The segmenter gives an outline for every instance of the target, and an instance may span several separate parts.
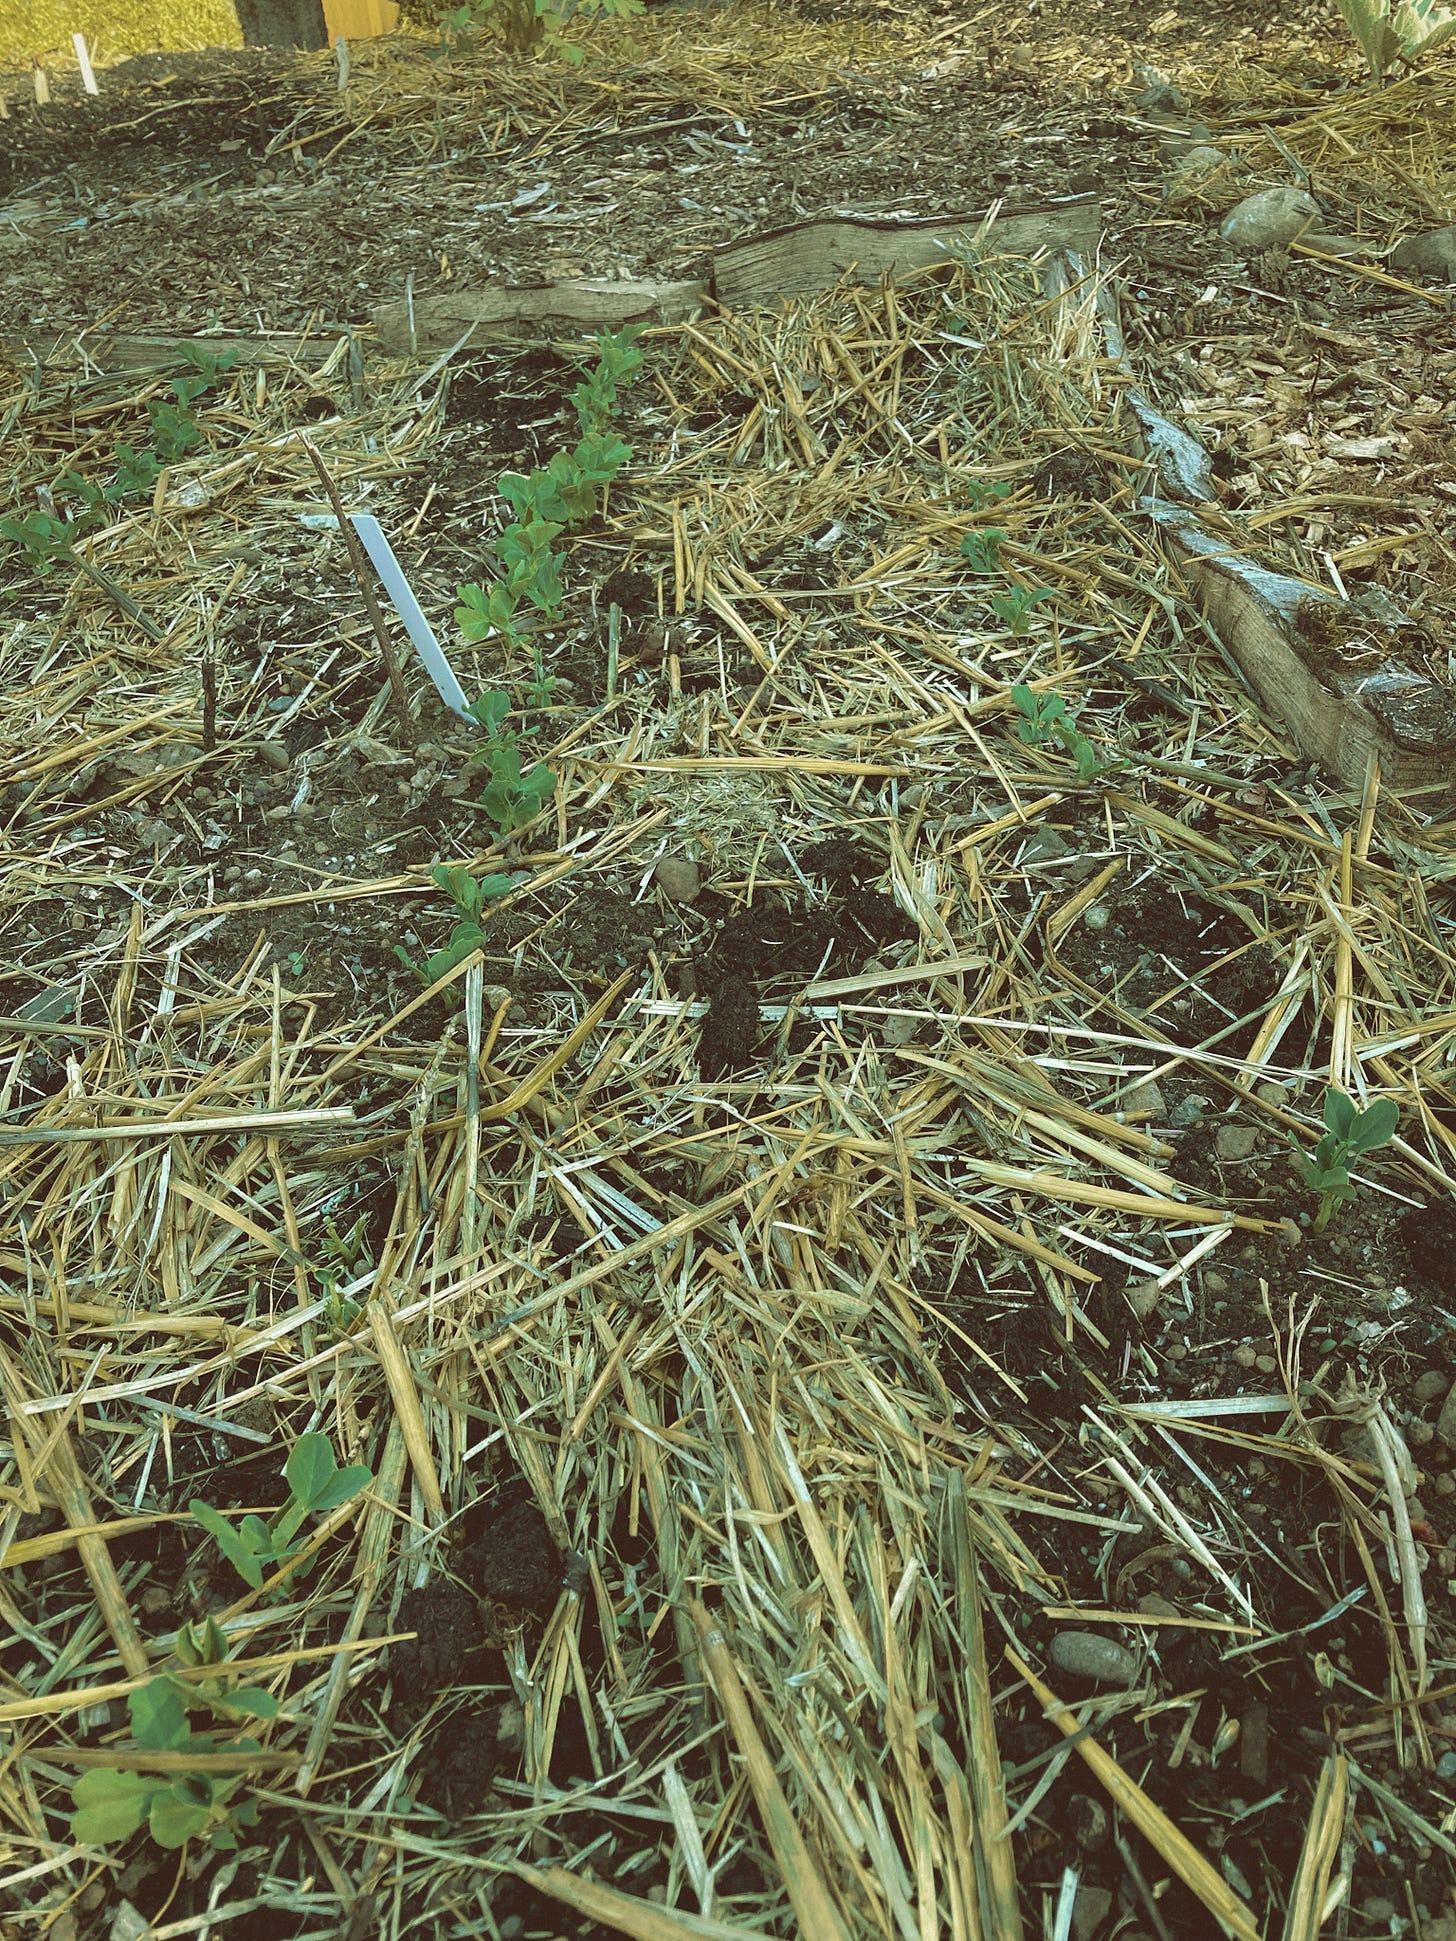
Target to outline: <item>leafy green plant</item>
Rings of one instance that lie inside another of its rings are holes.
[[[562,532],[594,515],[600,495],[630,456],[630,447],[608,425],[618,406],[619,390],[636,377],[644,357],[636,342],[643,326],[630,324],[617,332],[597,335],[598,363],[573,391],[581,433],[574,450],[554,454],[546,465],[526,474],[508,471],[500,475],[499,486],[515,517],[493,547],[504,571],[490,586],[474,583],[457,587],[456,622],[467,642],[501,638],[508,646],[519,638],[515,617],[523,600],[554,621],[565,595],[561,578],[562,560],[552,543]]]
[[[464,867],[441,864],[432,869],[431,879],[451,900],[460,914],[448,943],[422,963],[416,963],[400,945],[395,946],[397,957],[428,987],[452,970],[484,943],[483,923],[486,904],[506,894],[512,884],[509,876],[499,873],[476,879]],[[509,706],[509,696],[500,696],[502,700]]]
[[[519,736],[504,725],[511,698],[502,691],[494,691],[478,698],[468,710],[485,731],[477,758],[486,769],[489,777],[480,801],[495,822],[499,836],[505,838],[535,818],[555,791],[556,777],[548,766],[538,763],[525,768]]]
[[[999,549],[1007,539],[1007,534],[999,528],[968,531],[962,538],[960,552],[972,571],[979,574],[990,574],[999,570]]]
[[[175,1849],[202,1835],[215,1850],[228,1851],[239,1846],[239,1834],[257,1821],[259,1803],[251,1797],[237,1798],[247,1774],[173,1768],[161,1772],[99,1767],[84,1772],[72,1787],[71,1837],[84,1844],[105,1844],[128,1838],[145,1824],[157,1845]],[[257,1740],[235,1734],[240,1720],[270,1720],[278,1711],[278,1701],[263,1688],[239,1685],[229,1672],[226,1639],[211,1617],[203,1626],[184,1625],[177,1635],[176,1653],[183,1666],[212,1673],[194,1681],[163,1674],[128,1695],[134,1752],[181,1756],[260,1751]],[[217,1715],[233,1730],[224,1738],[192,1731],[189,1714],[201,1710]]]
[[[972,479],[965,482],[967,494],[972,510],[979,512],[989,505],[1000,503],[1011,495],[1013,488],[1009,481],[984,481]]]
[[[1028,745],[1041,746],[1055,742],[1074,759],[1079,781],[1091,781],[1112,765],[1101,763],[1092,744],[1077,726],[1062,697],[1054,693],[1038,694],[1024,684],[1012,687],[1011,697],[1020,717],[1016,729],[1018,738]]]
[[[993,614],[1008,627],[1014,638],[1023,638],[1027,632],[1027,616],[1032,608],[1041,602],[1055,597],[1049,588],[1014,587],[1007,592],[991,594],[990,602]]]
[[[507,51],[526,55],[547,48],[570,65],[579,65],[587,59],[587,49],[563,38],[563,29],[574,13],[623,18],[642,13],[646,0],[568,0],[566,5],[553,4],[553,0],[472,0],[444,16],[440,24],[442,52],[493,25]]]
[[[351,1330],[361,1311],[361,1304],[343,1293],[341,1283],[346,1279],[353,1279],[373,1265],[367,1237],[369,1216],[361,1214],[346,1232],[342,1232],[332,1218],[325,1218],[323,1239],[318,1248],[324,1263],[315,1269],[324,1302],[325,1321],[334,1333],[343,1334]]]
[[[1305,1186],[1321,1197],[1314,1223],[1314,1231],[1322,1233],[1342,1206],[1357,1196],[1349,1168],[1357,1158],[1390,1142],[1399,1123],[1399,1108],[1393,1100],[1381,1097],[1360,1111],[1346,1094],[1332,1087],[1323,1093],[1322,1116],[1326,1131],[1309,1156],[1295,1143],[1296,1160]]]
[[[55,560],[72,560],[74,542],[78,530],[75,522],[37,511],[18,519],[0,518],[0,536],[26,551],[33,570],[44,575]]]
[[[247,1583],[255,1590],[262,1590],[265,1572],[290,1564],[301,1577],[312,1563],[293,1543],[308,1515],[322,1516],[353,1498],[372,1481],[372,1474],[363,1464],[338,1468],[329,1437],[317,1432],[302,1434],[290,1452],[283,1472],[291,1490],[287,1500],[270,1519],[248,1514],[237,1527],[202,1499],[193,1499],[188,1508],[193,1519],[213,1538]]]

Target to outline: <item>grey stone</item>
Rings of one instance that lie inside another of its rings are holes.
[[[1201,1095],[1190,1093],[1173,1107],[1168,1117],[1168,1123],[1171,1128],[1179,1130],[1187,1129],[1197,1124],[1211,1100]]]
[[[1224,240],[1239,248],[1253,250],[1289,242],[1306,229],[1320,214],[1318,205],[1306,191],[1283,185],[1261,191],[1243,199],[1225,217],[1219,228]]]
[[[1356,258],[1370,253],[1367,245],[1363,244],[1353,237],[1338,233],[1310,232],[1301,239],[1304,244],[1327,255],[1345,258]]]
[[[691,904],[696,898],[701,890],[701,877],[698,865],[685,857],[663,856],[656,865],[654,875],[656,882],[671,902]]]
[[[1390,258],[1392,268],[1437,280],[1456,281],[1456,223],[1408,238],[1393,251]]]
[[[1161,1090],[1154,1079],[1143,1079],[1128,1089],[1120,1101],[1122,1109],[1127,1113],[1147,1114],[1159,1122],[1166,1118],[1168,1108]]]
[[[1096,1682],[1127,1687],[1134,1683],[1138,1670],[1138,1661],[1134,1654],[1113,1639],[1092,1632],[1061,1631],[1053,1638],[1049,1654],[1052,1665],[1064,1673]]]
[[[1081,1883],[1078,1887],[1072,1914],[1071,1928],[1073,1941],[1093,1941],[1102,1931],[1110,1915],[1113,1903],[1113,1895],[1109,1889]]]
[[[903,1013],[896,1013],[885,1017],[880,1034],[883,1043],[893,1048],[898,1048],[912,1041],[922,1028],[923,1020]]]
[[[1221,167],[1228,159],[1221,149],[1207,143],[1197,143],[1178,154],[1173,164],[1179,175],[1193,175],[1209,173]]]
[[[1442,1399],[1452,1386],[1452,1378],[1447,1372],[1436,1369],[1426,1371],[1416,1378],[1411,1387],[1411,1396],[1416,1403],[1422,1405]]]
[[[1215,1137],[1215,1149],[1218,1159],[1234,1161],[1246,1159],[1252,1154],[1257,1143],[1257,1133],[1253,1128],[1236,1125],[1225,1125],[1220,1127]]]
[[[1032,834],[1021,853],[1020,862],[1023,867],[1064,858],[1072,853],[1072,846],[1052,827],[1040,827]]]
[[[265,765],[277,771],[285,771],[290,767],[291,757],[286,743],[279,739],[269,739],[260,743],[257,750],[260,761]]]
[[[1456,1450],[1456,1385],[1453,1386],[1445,1398],[1435,1424],[1436,1434],[1440,1441],[1448,1448]]]
[[[1162,1296],[1162,1291],[1156,1278],[1149,1278],[1130,1283],[1125,1292],[1130,1305],[1139,1319],[1147,1319],[1154,1313]]]
[[[1136,98],[1136,106],[1151,113],[1181,112],[1186,105],[1184,97],[1176,85],[1153,68],[1140,66],[1135,71],[1138,79],[1143,83],[1142,90]]]

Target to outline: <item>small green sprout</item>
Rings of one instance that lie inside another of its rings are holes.
[[[1321,1196],[1313,1230],[1322,1233],[1342,1206],[1357,1196],[1349,1169],[1355,1159],[1390,1142],[1399,1123],[1399,1108],[1393,1100],[1381,1097],[1360,1111],[1346,1094],[1331,1087],[1323,1095],[1322,1116],[1326,1131],[1309,1156],[1294,1142],[1296,1159],[1305,1187]]]
[[[244,1579],[255,1590],[262,1590],[265,1571],[291,1564],[296,1575],[304,1575],[312,1562],[293,1545],[307,1515],[321,1516],[347,1502],[372,1482],[372,1474],[365,1465],[338,1468],[329,1437],[315,1431],[302,1435],[289,1453],[283,1473],[290,1486],[290,1496],[270,1520],[249,1514],[236,1527],[211,1505],[194,1498],[188,1506],[193,1520],[213,1538]]]
[[[965,482],[967,494],[972,510],[978,512],[990,505],[997,504],[1010,497],[1013,489],[1012,484],[1006,480],[988,481],[970,479]]]
[[[240,1833],[257,1822],[258,1800],[236,1797],[247,1774],[185,1769],[154,1773],[99,1767],[84,1772],[72,1787],[71,1837],[84,1844],[107,1844],[128,1838],[145,1824],[157,1845],[173,1850],[202,1835],[215,1851],[236,1850]],[[200,1627],[185,1624],[177,1634],[176,1653],[182,1666],[215,1674],[194,1681],[163,1674],[128,1695],[134,1751],[143,1754],[208,1755],[257,1753],[261,1748],[254,1738],[234,1736],[240,1720],[270,1720],[278,1713],[278,1702],[266,1689],[238,1685],[227,1671],[228,1649],[220,1628],[211,1617]],[[230,1730],[226,1738],[192,1732],[188,1714],[200,1709],[219,1716]]]
[[[494,821],[502,840],[533,820],[555,793],[556,777],[549,767],[538,763],[524,769],[520,738],[503,724],[510,707],[510,697],[500,690],[479,697],[468,710],[485,731],[478,758],[488,771],[489,779],[480,801]]]
[[[1007,541],[1007,534],[999,528],[968,531],[962,538],[960,552],[973,573],[990,574],[999,570],[999,552],[1001,545]]]
[[[1041,602],[1055,597],[1051,590],[1044,587],[1032,589],[1018,586],[1005,593],[991,595],[990,604],[994,615],[1007,626],[1014,638],[1023,638],[1027,632],[1027,616],[1032,608]]]
[[[445,892],[460,913],[448,943],[421,964],[416,963],[400,945],[395,946],[397,956],[428,988],[482,946],[485,940],[483,925],[486,904],[506,894],[511,886],[510,876],[494,874],[477,879],[461,866],[435,865],[431,873],[432,881]]]
[[[1069,714],[1062,696],[1055,693],[1038,694],[1024,684],[1011,689],[1011,698],[1021,718],[1016,727],[1018,738],[1030,746],[1042,746],[1055,741],[1074,759],[1079,781],[1089,781],[1106,772],[1113,765],[1101,763],[1092,744],[1076,725],[1075,717]]]

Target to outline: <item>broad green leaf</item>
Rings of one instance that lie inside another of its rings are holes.
[[[1382,1098],[1375,1101],[1357,1115],[1347,1136],[1352,1150],[1361,1153],[1368,1152],[1385,1144],[1392,1138],[1399,1124],[1399,1107],[1393,1099]]]
[[[153,1796],[148,1817],[151,1836],[158,1845],[168,1849],[177,1849],[208,1828],[211,1817],[210,1807],[182,1790],[179,1783]]]
[[[189,1513],[205,1532],[212,1536],[246,1582],[254,1589],[260,1589],[264,1580],[257,1556],[228,1521],[210,1505],[194,1498],[189,1505]]]
[[[71,1789],[76,1810],[71,1817],[71,1837],[86,1845],[104,1845],[126,1839],[136,1832],[147,1818],[151,1798],[158,1788],[157,1779],[146,1775],[98,1767],[84,1772]]]
[[[316,1430],[300,1436],[288,1456],[284,1473],[294,1498],[306,1505],[312,1506],[320,1492],[326,1488],[337,1467],[335,1456],[329,1438]]]
[[[556,778],[548,765],[536,764],[521,780],[520,786],[523,792],[544,800],[555,794]]]
[[[1327,1088],[1323,1100],[1323,1121],[1329,1131],[1342,1140],[1347,1137],[1356,1117],[1356,1108],[1353,1101],[1344,1093],[1333,1088]]]
[[[187,1743],[190,1735],[185,1698],[175,1682],[162,1676],[129,1694],[128,1703],[134,1737],[139,1745],[149,1750],[175,1749]]]
[[[311,1506],[317,1514],[322,1515],[347,1502],[366,1488],[373,1480],[372,1472],[365,1465],[350,1465],[337,1470],[325,1489]]]
[[[272,1694],[262,1688],[250,1687],[235,1687],[227,1692],[220,1702],[226,1710],[245,1714],[250,1717],[266,1720],[274,1718],[279,1711],[279,1702]]]

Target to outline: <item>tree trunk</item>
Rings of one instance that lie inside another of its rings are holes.
[[[234,0],[245,45],[314,50],[327,48],[329,41],[321,0]]]

